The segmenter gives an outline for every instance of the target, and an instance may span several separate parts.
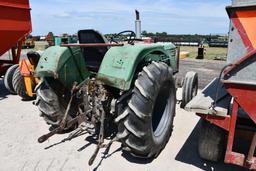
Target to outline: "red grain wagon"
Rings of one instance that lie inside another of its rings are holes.
[[[11,66],[14,64],[18,64],[19,62],[20,55],[21,51],[22,42],[25,38],[27,36],[31,33],[32,29],[30,11],[29,0],[0,0],[0,40],[1,38],[0,45],[0,76],[5,74],[6,70]],[[3,54],[10,50],[11,48],[12,55],[12,59],[9,60],[3,59]]]

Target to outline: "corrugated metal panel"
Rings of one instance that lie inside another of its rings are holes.
[[[228,13],[231,20],[230,26],[229,37],[228,54],[227,61],[229,63],[235,63],[254,51],[256,48],[256,42],[255,38],[256,34],[255,29],[256,31],[256,0],[250,0],[246,1],[238,0],[234,0],[232,6],[227,8]],[[256,85],[256,55],[254,54],[250,59],[237,66],[233,71],[229,73],[229,75],[224,78],[230,81],[248,83]],[[248,5],[250,7],[244,7]]]
[[[232,6],[247,6],[256,5],[256,0],[232,0]]]

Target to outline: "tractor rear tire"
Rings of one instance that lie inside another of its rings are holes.
[[[115,120],[118,125],[118,132],[117,136],[121,141],[124,147],[123,149],[127,151],[134,156],[142,158],[150,158],[157,157],[168,141],[173,129],[173,122],[175,114],[176,94],[175,81],[174,81],[172,69],[164,63],[159,63],[153,62],[153,63],[143,68],[135,82],[133,92],[127,106],[121,111],[119,116]]]
[[[226,142],[227,144],[227,138],[225,130],[203,119],[201,119],[201,125],[198,143],[198,150],[199,156],[203,159],[210,161],[216,162],[220,161],[223,157],[225,152]]]
[[[4,78],[4,84],[7,90],[12,94],[16,94],[16,93],[13,86],[12,81],[15,70],[20,66],[17,64],[14,65],[12,65],[6,72]]]
[[[13,76],[12,81],[13,87],[16,93],[24,100],[25,100],[25,101],[34,99],[34,97],[31,97],[27,95],[25,83],[24,79],[20,72],[20,69],[18,68],[16,68],[14,73]]]
[[[186,73],[185,79],[183,83],[182,90],[182,100],[180,106],[181,108],[185,108],[186,104],[190,102],[188,101],[191,101],[193,97],[195,97],[197,95],[198,87],[198,74],[195,72],[191,71]]]
[[[63,98],[62,100],[60,95],[59,97],[56,92],[52,87],[55,87],[51,85],[55,84],[54,81],[55,80],[49,80],[47,81],[44,77],[36,88],[36,99],[34,104],[37,106],[40,112],[40,116],[43,117],[47,124],[53,126],[51,127],[56,127],[60,126],[60,122],[61,122],[63,117],[65,113],[65,107],[68,106],[64,103],[63,102]],[[71,118],[68,114],[68,119],[66,120],[70,120]]]

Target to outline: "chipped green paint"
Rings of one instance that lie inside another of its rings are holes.
[[[163,61],[167,63],[176,71],[176,57],[175,48],[176,48],[173,44],[169,43],[158,43],[154,44],[147,44],[127,45],[120,47],[111,47],[105,55],[100,67],[98,74],[97,79],[104,84],[123,90],[129,90],[133,79],[134,74],[139,63],[143,60],[146,62],[155,61]]]
[[[119,47],[111,47],[105,55],[100,67],[97,77],[98,82],[113,87],[123,90],[129,90],[134,77],[135,72],[139,64],[143,62],[143,65],[152,61],[161,61],[165,62],[175,71],[177,67],[176,64],[176,55],[175,51],[176,47],[170,43],[157,43],[155,44],[146,44],[126,45]],[[79,83],[86,79],[90,76],[90,72],[86,68],[86,61],[83,56],[80,48],[71,48],[55,46],[47,49],[43,54],[36,69],[36,75],[39,77],[54,77],[60,80],[66,87],[70,89],[75,81]]]
[[[82,55],[80,48],[69,48],[56,46],[52,46],[45,50],[41,57],[35,72],[36,76],[41,77],[52,77],[56,78],[62,82],[67,88],[71,88],[72,86],[75,81],[79,83],[88,78],[90,74],[86,68],[85,61]]]

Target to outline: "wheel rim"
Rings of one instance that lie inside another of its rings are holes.
[[[167,125],[170,119],[170,114],[169,104],[171,101],[171,83],[167,81],[160,87],[160,90],[156,98],[154,108],[152,114],[152,130],[155,137],[161,136],[165,131],[167,127],[166,125]]]
[[[196,96],[197,95],[198,87],[198,81],[199,80],[195,79],[194,84],[192,91],[192,98]]]
[[[193,88],[192,93],[192,98],[196,96],[197,94],[198,86],[196,84]]]

